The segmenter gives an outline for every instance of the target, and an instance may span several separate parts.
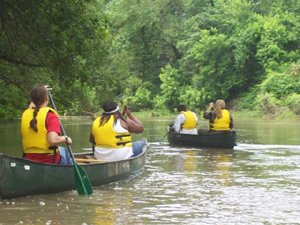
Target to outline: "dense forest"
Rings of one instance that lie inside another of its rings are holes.
[[[60,112],[69,115],[81,115],[87,112],[98,112],[103,101],[110,100],[129,105],[136,111],[153,110],[160,112],[173,111],[179,103],[186,104],[194,110],[202,110],[206,104],[219,98],[225,99],[231,107],[237,110],[255,110],[272,114],[289,113],[300,115],[300,0],[105,0],[22,0],[0,0],[0,24],[1,28],[0,41],[0,122],[18,118],[28,103],[28,94],[33,85],[42,83],[50,85],[53,89],[53,94]]]

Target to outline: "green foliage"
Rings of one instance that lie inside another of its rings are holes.
[[[161,73],[159,76],[161,80],[162,84],[161,85],[161,95],[163,104],[167,106],[167,108],[171,109],[175,107],[179,104],[179,100],[178,100],[180,93],[180,83],[179,81],[181,77],[180,76],[177,69],[173,68],[169,65],[168,65],[163,69],[162,69]]]
[[[128,105],[136,111],[140,111],[144,109],[148,109],[152,108],[152,96],[150,91],[144,87],[139,87],[136,92],[134,96],[130,96],[126,98],[126,101]]]
[[[255,109],[258,103],[257,98],[258,97],[260,93],[260,89],[259,85],[253,87],[246,93],[245,93],[237,99],[235,106],[236,110],[251,110]]]
[[[299,106],[300,83],[299,78],[299,64],[294,64],[289,67],[281,67],[282,72],[270,72],[265,80],[261,84],[257,85],[253,88],[245,95],[240,98],[237,109],[252,109],[256,108],[262,111],[267,114],[281,114],[286,111],[285,107],[288,107],[293,113],[298,114]]]
[[[223,34],[217,34],[217,30],[208,31],[204,30],[201,34],[201,40],[194,45],[188,52],[189,61],[184,63],[186,66],[188,62],[189,63],[194,62],[194,68],[189,70],[193,72],[193,86],[199,89],[204,88],[207,96],[211,96],[215,98],[221,97],[225,99],[229,97],[230,90],[237,85],[240,81],[232,69],[233,60],[232,49],[227,36]],[[187,68],[182,68],[182,70],[187,71]],[[210,99],[203,99],[207,102]]]
[[[291,76],[285,73],[270,73],[268,76],[261,85],[262,91],[266,92],[271,93],[278,99],[285,98],[289,95],[293,93],[300,94],[300,76],[296,77],[295,76]]]
[[[163,111],[172,110],[181,102],[192,108],[203,108],[210,101],[220,98],[237,103],[236,109],[259,109],[267,113],[281,113],[288,107],[297,114],[297,97],[299,90],[300,2],[295,0],[257,0],[253,1],[233,0],[229,1],[219,0],[170,0],[116,1],[92,0],[30,1],[3,0],[1,4],[0,63],[0,86],[10,88],[1,90],[0,101],[8,105],[0,110],[2,118],[14,117],[21,106],[11,102],[26,98],[32,86],[37,83],[45,83],[52,86],[59,109],[65,114],[80,115],[85,111],[97,112],[105,100],[115,100],[122,104],[129,104],[137,111],[155,108]],[[13,89],[15,94],[10,94]]]
[[[73,1],[66,0],[57,2],[55,1],[35,1],[30,4],[18,1],[4,0],[2,10],[5,19],[2,21],[3,29],[0,45],[2,50],[1,59],[11,64],[31,81],[32,74],[24,72],[27,67],[32,68],[44,68],[52,70],[55,73],[49,73],[48,76],[53,76],[61,82],[67,83],[76,79],[76,78],[85,79],[90,71],[87,65],[95,60],[94,53],[100,54],[104,56],[105,48],[104,42],[100,40],[104,35],[104,20],[95,6],[91,7],[91,4],[78,1],[75,5]],[[97,61],[101,58],[99,55]],[[103,51],[99,52],[100,48]]]
[[[199,104],[204,101],[203,100],[201,90],[200,91],[196,89],[191,86],[185,86],[181,88],[180,93],[179,100],[180,104],[184,104],[189,106],[189,108],[193,108],[194,109],[199,108]]]
[[[159,90],[159,85],[160,81],[158,75],[161,68],[178,57],[178,53],[175,46],[176,42],[175,38],[180,25],[178,22],[180,19],[182,1],[178,0],[172,1],[168,0],[152,1],[154,0],[134,1],[121,0],[119,1],[113,1],[108,4],[108,14],[112,24],[112,29],[114,36],[116,36],[121,44],[126,47],[127,55],[131,57],[130,65],[128,69],[130,75],[139,77],[144,81],[152,83],[151,90],[152,93],[157,93]]]
[[[21,116],[22,110],[27,107],[28,102],[26,97],[25,99],[24,97],[24,93],[21,93],[19,89],[12,85],[7,85],[0,81],[0,97],[1,95],[0,103],[1,107],[0,108],[0,122],[1,122],[13,119],[19,119]],[[8,90],[10,91],[5,91]]]
[[[286,100],[285,98],[285,103],[287,107],[289,107],[292,111],[294,113],[297,115],[300,115],[300,94],[293,93],[293,94],[287,96]]]
[[[124,90],[124,95],[122,95],[122,99],[119,103],[128,105],[136,111],[141,111],[145,109],[149,109],[152,108],[153,104],[153,95],[150,90],[152,86],[152,84],[148,82],[144,82],[139,78],[135,76],[131,76],[125,81],[124,82],[126,87]]]
[[[283,12],[279,11],[274,14],[267,17],[258,17],[260,22],[261,22],[263,31],[260,37],[260,41],[258,45],[257,56],[266,69],[277,69],[280,64],[297,60],[300,56],[296,53],[299,52],[299,44],[298,46],[300,32],[299,19],[292,14],[288,12]]]
[[[279,105],[279,101],[271,94],[267,93],[266,94],[262,94],[258,96],[257,97],[258,109],[262,111],[267,114],[275,114],[277,111]]]
[[[43,83],[55,87],[55,91],[64,90],[57,97],[63,99],[62,103],[74,102],[65,105],[68,109],[72,103],[77,105],[70,108],[75,114],[81,109],[80,105],[85,105],[81,101],[86,99],[74,99],[74,95],[70,94],[70,87],[73,82],[80,82],[85,86],[105,84],[102,65],[108,52],[106,37],[107,39],[107,30],[101,1],[95,0],[86,2],[82,1],[71,1],[67,0],[59,1],[34,1],[29,4],[28,2],[9,0],[5,0],[1,2],[1,11],[0,56],[0,80],[5,84],[14,86],[18,90],[28,93],[32,86],[38,83]],[[5,97],[2,94],[0,101]]]

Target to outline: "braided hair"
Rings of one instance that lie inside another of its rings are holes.
[[[47,100],[48,92],[47,87],[46,89],[45,85],[37,85],[33,87],[30,93],[30,99],[34,104],[35,105],[33,113],[33,118],[30,122],[30,127],[36,132],[38,132],[37,125],[37,120],[36,118],[40,108],[43,103]]]

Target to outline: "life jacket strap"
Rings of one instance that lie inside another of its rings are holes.
[[[126,141],[128,142],[119,142],[118,141],[117,146],[121,146],[121,145],[125,146],[127,144],[132,142],[130,141]]]
[[[126,134],[122,135],[117,135],[114,137],[121,139],[124,137],[128,137],[132,135],[130,134]]]

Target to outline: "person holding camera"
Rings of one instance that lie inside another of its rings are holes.
[[[142,140],[134,142],[132,142],[131,133],[142,133],[144,129],[144,126],[138,118],[134,116],[129,107],[124,106],[122,114],[116,102],[105,102],[102,107],[104,112],[93,121],[90,137],[90,141],[94,146],[94,154],[95,158],[106,161],[114,161],[126,159],[137,155],[141,153],[144,145],[147,144],[146,140]]]
[[[209,103],[209,104],[206,110],[203,115],[203,118],[209,120],[209,130],[216,131],[227,131],[232,129],[233,127],[233,119],[230,113],[226,108],[225,110],[225,101],[221,99],[220,99],[213,103]]]

